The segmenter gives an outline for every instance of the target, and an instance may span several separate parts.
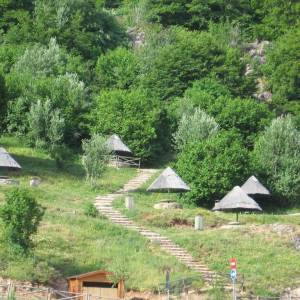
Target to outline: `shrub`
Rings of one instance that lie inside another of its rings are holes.
[[[102,136],[98,134],[93,134],[90,140],[83,140],[82,144],[83,154],[82,161],[84,168],[86,172],[86,178],[94,188],[96,185],[97,179],[102,176],[107,167],[109,159],[110,150],[106,143],[106,139]]]
[[[276,196],[284,203],[291,203],[295,202],[299,203],[300,195],[300,134],[293,122],[291,116],[289,116],[276,118],[260,137],[255,144],[252,160],[253,167],[266,181],[268,185]]]
[[[117,88],[124,89],[128,88],[135,82],[138,72],[138,61],[136,56],[133,51],[123,48],[118,48],[111,51],[106,54],[99,57],[96,68],[96,73],[100,87],[105,88]]]
[[[190,143],[199,142],[217,133],[219,125],[215,121],[213,117],[208,116],[205,112],[198,108],[191,114],[183,114],[183,115],[179,123],[178,128],[174,136],[174,138],[177,149],[183,149],[186,145]]]
[[[99,213],[95,206],[91,203],[86,203],[85,207],[84,208],[84,213],[86,216],[95,218],[96,217],[100,214]]]
[[[18,188],[14,188],[7,193],[5,199],[5,204],[1,207],[0,212],[0,216],[4,224],[5,228],[5,236],[7,241],[13,249],[19,252],[27,253],[33,246],[31,236],[37,232],[38,226],[41,220],[44,213],[44,210],[30,194],[27,190]]]
[[[281,110],[290,111],[296,114],[297,110],[293,107],[298,108],[298,115],[299,114],[300,84],[299,85],[300,79],[299,74],[300,70],[300,66],[299,62],[300,58],[300,28],[292,29],[278,39],[270,48],[267,52],[266,63],[263,67],[263,72],[267,79],[267,82],[273,94],[272,100],[279,106],[281,106]]]
[[[29,135],[36,147],[40,147],[45,149],[49,152],[51,157],[56,161],[58,167],[61,167],[63,164],[65,148],[63,144],[65,127],[65,122],[63,118],[61,118],[59,110],[53,110],[51,106],[50,100],[46,100],[45,104],[39,101],[31,106],[31,109],[28,115],[29,127]]]
[[[111,90],[102,92],[96,100],[96,108],[92,112],[90,118],[94,124],[92,128],[92,132],[98,132],[105,135],[117,134],[121,136],[124,141],[133,152],[135,156],[147,159],[154,156],[155,152],[157,149],[155,143],[157,135],[157,126],[159,126],[159,118],[158,101],[150,97],[141,89],[133,89],[129,91],[123,90]]]
[[[232,131],[220,131],[218,134],[200,142],[188,145],[179,156],[176,167],[180,175],[191,187],[191,191],[185,194],[183,199],[186,203],[207,206],[212,206],[214,202],[224,196],[233,186],[241,184],[247,177],[249,168],[248,153],[243,144],[240,135]]]

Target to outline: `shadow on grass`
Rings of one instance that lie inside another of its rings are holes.
[[[39,158],[30,156],[18,155],[14,155],[14,157],[19,163],[23,167],[19,172],[13,171],[6,171],[7,175],[14,176],[48,176],[55,177],[59,175],[67,176],[72,177],[78,179],[82,179],[86,176],[83,168],[80,164],[72,163],[68,161],[63,169],[58,169],[56,165],[54,160],[49,159],[45,158]]]

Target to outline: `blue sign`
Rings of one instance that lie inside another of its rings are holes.
[[[237,278],[237,274],[236,270],[231,270],[230,275],[231,279],[234,280]]]

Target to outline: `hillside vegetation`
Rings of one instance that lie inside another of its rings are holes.
[[[295,217],[272,215],[273,212],[297,211],[300,206],[300,46],[299,1],[269,0],[52,0],[0,0],[0,147],[6,148],[24,168],[20,174],[8,174],[21,180],[21,189],[27,186],[30,176],[42,177],[42,185],[30,191],[35,199],[47,209],[34,241],[37,247],[25,256],[12,255],[7,246],[7,225],[1,224],[0,271],[3,276],[46,282],[56,277],[122,264],[128,265],[128,273],[135,275],[127,280],[129,287],[141,289],[152,288],[163,280],[162,269],[169,264],[174,265],[174,277],[190,275],[189,271],[136,234],[114,226],[101,217],[91,217],[96,213],[92,206],[95,195],[117,190],[136,173],[132,170],[107,168],[108,150],[104,140],[116,133],[142,162],[142,166],[159,167],[170,164],[191,188],[189,192],[176,198],[186,209],[181,212],[159,213],[151,209],[155,198],[141,191],[137,196],[139,210],[130,213],[135,220],[163,232],[205,261],[213,270],[225,272],[225,263],[231,253],[241,256],[241,268],[248,280],[248,285],[256,291],[269,294],[278,293],[288,284],[296,285],[299,277],[299,258],[288,241],[266,231],[255,233],[250,224],[255,223],[265,226],[276,222],[299,227],[299,220]],[[258,216],[245,215],[246,229],[236,230],[232,236],[226,231],[213,230],[231,220],[231,215],[216,215],[207,211],[236,185],[240,185],[254,174],[270,190],[271,196],[264,208],[266,213]],[[203,213],[211,229],[201,235],[187,228],[196,213]],[[5,201],[5,192],[11,188],[0,186],[0,201]],[[124,261],[127,252],[134,253],[134,260]],[[262,245],[260,250],[255,250],[257,243]],[[268,285],[273,280],[275,288]],[[282,271],[282,263],[288,268]]]

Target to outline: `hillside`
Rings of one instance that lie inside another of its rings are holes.
[[[47,209],[37,235],[34,238],[36,248],[32,256],[27,257],[14,258],[5,247],[5,243],[1,242],[1,265],[0,276],[21,280],[53,284],[58,279],[73,275],[104,268],[113,270],[126,268],[126,272],[129,276],[126,286],[137,290],[154,289],[164,281],[163,267],[170,264],[174,270],[174,279],[179,277],[190,276],[194,274],[177,261],[160,250],[158,246],[152,245],[138,234],[113,225],[107,220],[100,216],[95,218],[84,215],[84,208],[87,203],[92,203],[97,195],[117,190],[132,177],[136,174],[134,169],[109,169],[100,181],[100,189],[93,191],[86,182],[83,170],[78,161],[70,163],[65,171],[58,171],[55,166],[55,162],[44,152],[35,150],[24,145],[21,140],[1,137],[0,142],[7,149],[22,166],[22,171],[13,177],[20,181],[20,187],[29,188],[29,181],[31,177],[40,177],[43,183],[38,187],[30,188],[30,191],[42,205]],[[0,186],[0,199],[3,200],[4,194],[10,187]]]

